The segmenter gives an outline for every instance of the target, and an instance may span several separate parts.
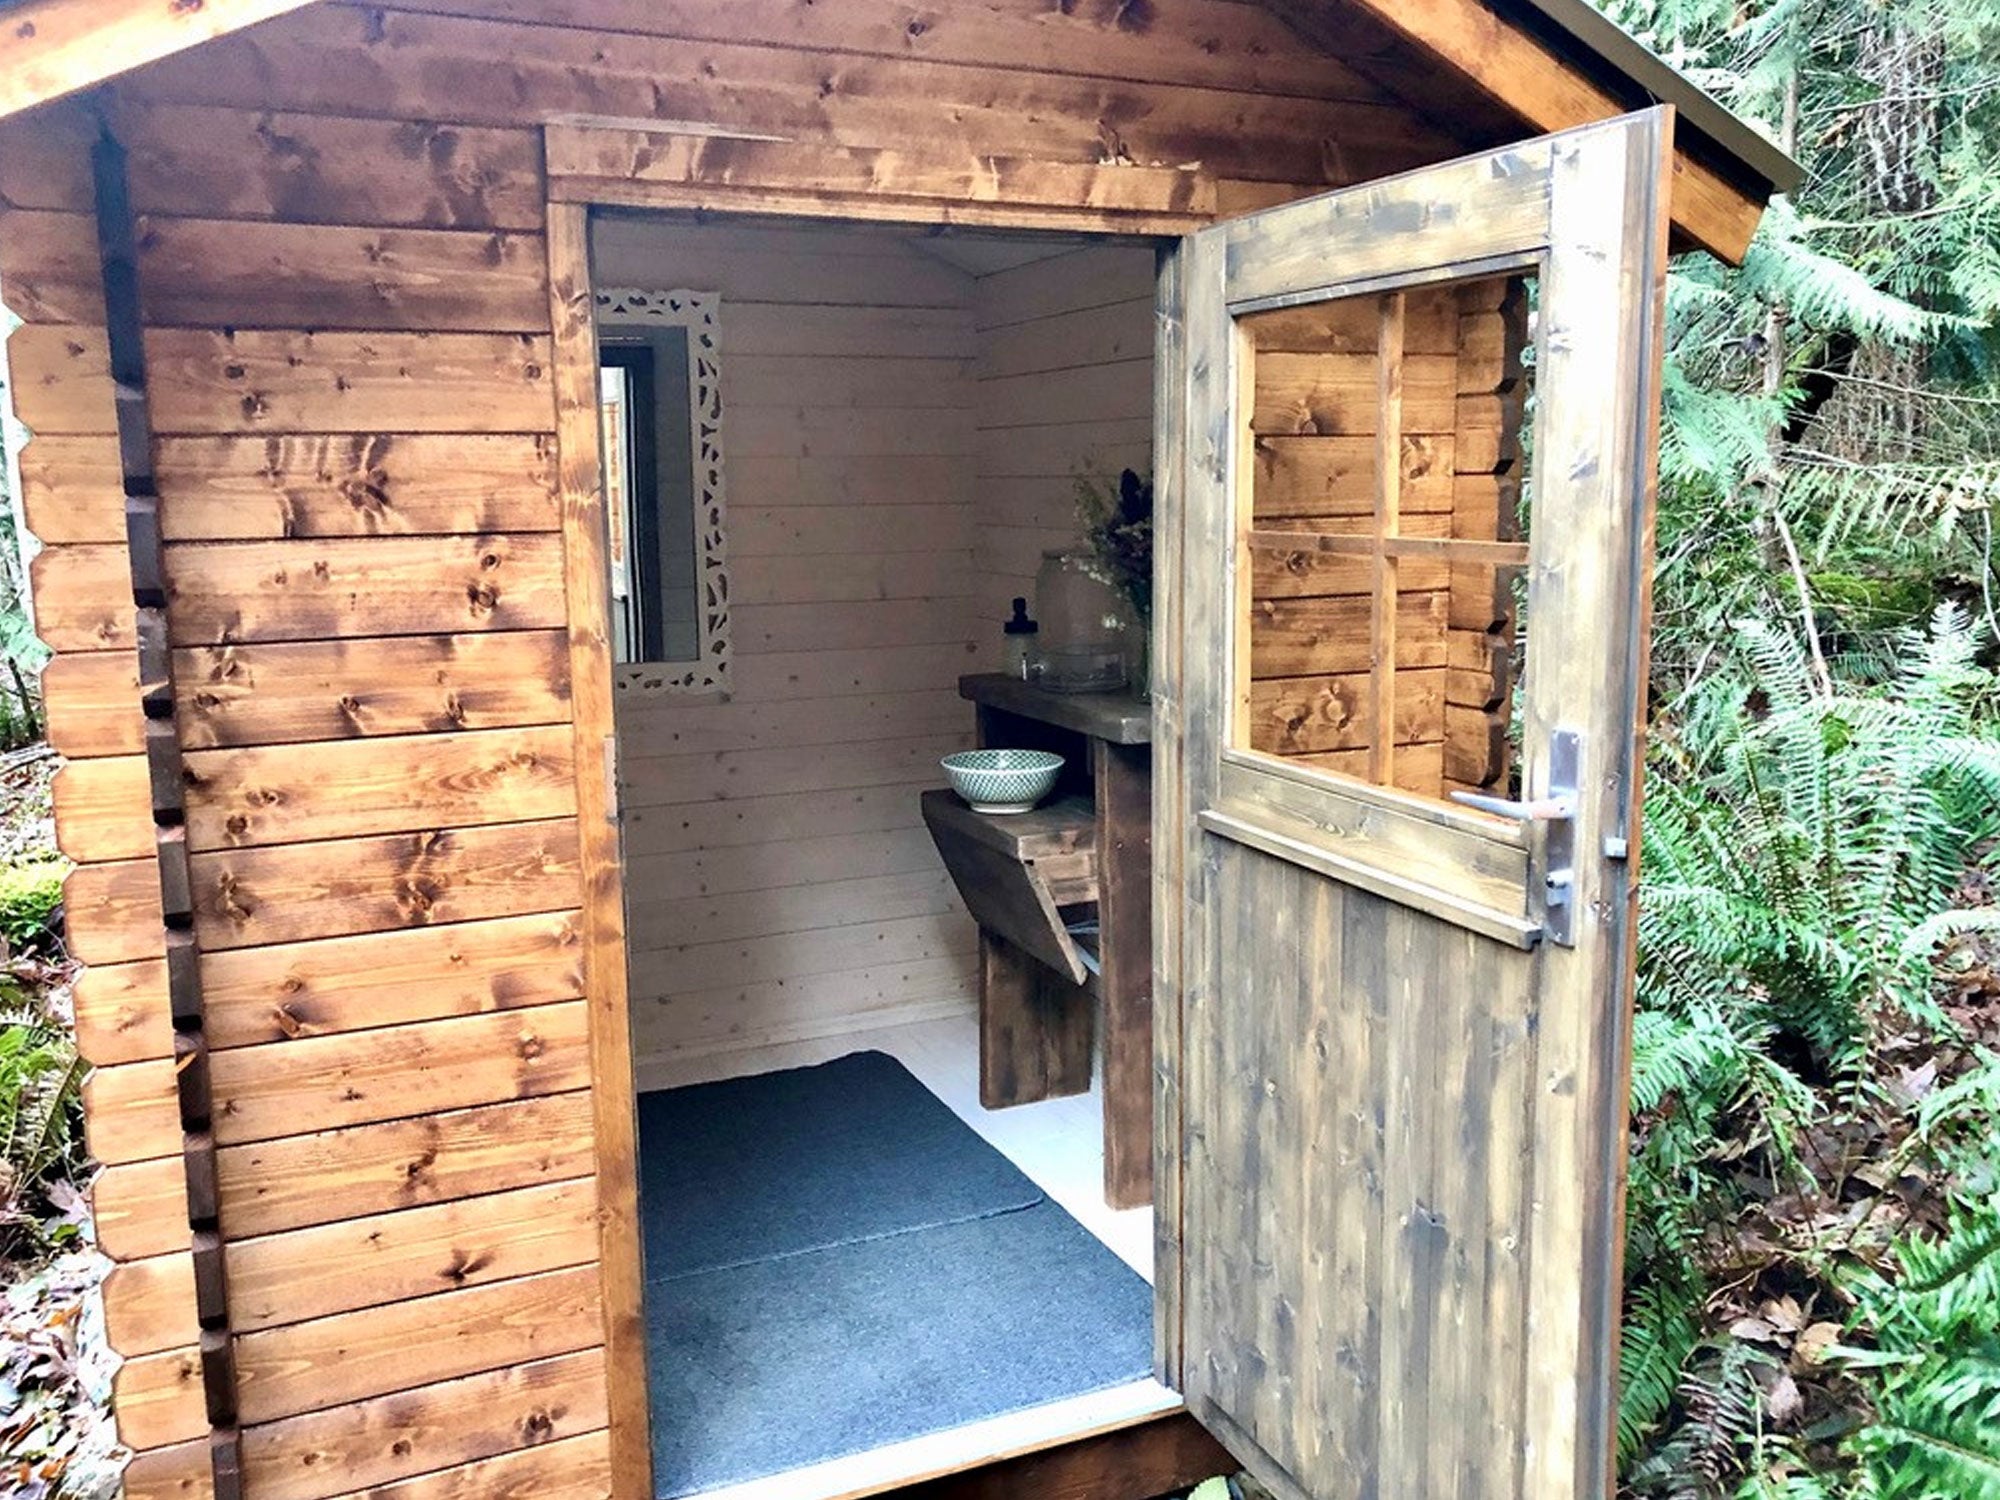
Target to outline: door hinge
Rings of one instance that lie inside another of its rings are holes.
[[[605,799],[605,816],[608,823],[616,824],[622,821],[622,802],[619,775],[617,738],[615,734],[606,734],[602,741],[602,751]]]

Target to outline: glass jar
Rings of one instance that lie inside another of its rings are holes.
[[[1045,550],[1036,578],[1036,611],[1039,627],[1035,654],[1040,671],[1031,670],[1031,676],[1045,686],[1064,691],[1113,691],[1126,685],[1129,660],[1135,647],[1136,626],[1130,606],[1121,593],[1104,578],[1094,556],[1086,547]],[[1117,657],[1116,667],[1108,667],[1106,657]]]

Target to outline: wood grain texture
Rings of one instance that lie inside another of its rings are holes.
[[[263,1422],[492,1369],[595,1346],[600,1325],[596,1268],[584,1265],[244,1334],[236,1342],[242,1409],[246,1422]]]
[[[609,1432],[618,1495],[643,1500],[652,1492],[643,1275],[637,1195],[638,1143],[626,946],[624,868],[607,776],[589,774],[615,734],[608,598],[608,527],[600,471],[599,385],[587,212],[580,208],[551,208],[548,226],[548,287],[554,354],[555,417],[564,523],[565,591],[573,702],[582,947],[588,999],[592,1126],[601,1210],[598,1274],[609,1391]]]
[[[1384,789],[1352,787],[1216,743],[1247,665],[1217,664],[1190,676],[1191,782],[1209,839],[1190,848],[1184,947],[1194,961],[1180,1013],[1181,1310],[1189,1407],[1278,1494],[1297,1500],[1343,1488],[1449,1494],[1475,1474],[1484,1492],[1542,1497],[1603,1493],[1613,1350],[1608,1247],[1617,1234],[1616,1164],[1623,1157],[1622,1002],[1607,1014],[1603,996],[1629,992],[1628,878],[1618,863],[1586,858],[1578,873],[1608,894],[1571,949],[1523,937],[1540,912],[1541,839]],[[1579,846],[1595,851],[1631,817],[1634,632],[1642,631],[1652,422],[1655,283],[1667,228],[1649,184],[1664,174],[1664,121],[1657,115],[1548,142],[1548,220],[1515,248],[1547,253],[1541,336],[1564,355],[1538,360],[1537,495],[1528,629],[1560,658],[1528,683],[1526,785],[1538,787],[1552,725],[1580,725],[1600,752]],[[1241,545],[1250,510],[1241,484],[1249,442],[1226,398],[1228,361],[1243,340],[1223,304],[1222,243],[1231,279],[1309,291],[1302,204],[1275,211],[1268,247],[1251,219],[1197,238],[1217,285],[1192,289],[1190,342],[1201,446],[1189,468],[1189,534]],[[1255,574],[1212,562],[1188,586],[1187,649],[1242,630],[1238,601]],[[1491,229],[1478,172],[1404,178],[1401,190],[1464,192],[1446,218]],[[1430,265],[1438,248],[1383,221],[1363,259]],[[1341,737],[1338,698],[1317,723],[1307,704],[1279,709],[1284,733]],[[1354,773],[1352,747],[1308,753],[1308,765]],[[1397,677],[1448,683],[1447,656]],[[1353,201],[1361,216],[1328,232],[1365,236],[1375,206]],[[1410,624],[1397,614],[1396,664],[1409,668]],[[1410,537],[1408,564],[1450,542]],[[1394,485],[1397,463],[1383,455],[1371,483]],[[1624,224],[1586,205],[1631,202]],[[1330,626],[1337,599],[1311,606]],[[1411,780],[1399,747],[1393,779]]]
[[[353,1486],[377,1485],[484,1459],[525,1444],[549,1444],[547,1451],[562,1454],[566,1437],[600,1430],[605,1419],[603,1362],[600,1351],[586,1349],[273,1423],[246,1433],[246,1460],[270,1500],[319,1500]]]
[[[240,1408],[247,1423],[259,1423],[332,1407],[485,1370],[592,1347],[598,1324],[596,1272],[582,1266],[242,1335],[235,1340]],[[190,1382],[199,1378],[185,1352],[168,1351],[127,1361],[115,1377],[114,1397],[128,1441],[151,1448],[196,1436],[186,1402]]]
[[[175,655],[175,679],[185,687],[178,719],[188,749],[265,745],[560,723],[568,717],[568,662],[564,636],[555,630],[224,646],[183,650]],[[120,652],[86,652],[55,656],[43,673],[44,700],[54,705],[51,744],[71,761],[138,753],[142,745],[137,676],[131,656]]]
[[[0,116],[11,115],[86,88],[127,69],[160,59],[302,7],[311,0],[210,0],[194,7],[176,0],[34,0],[16,7],[0,36]]]
[[[547,330],[545,254],[540,235],[516,231],[471,231],[258,222],[154,215],[140,221],[139,260],[148,323],[197,327],[534,332]]]
[[[84,212],[0,209],[0,284],[5,284],[7,309],[24,322],[101,326],[105,312],[94,214]]]
[[[562,549],[556,536],[498,534],[428,538],[379,537],[302,541],[224,543],[171,548],[167,563],[171,629],[177,645],[196,646],[279,640],[322,641],[345,637],[555,628],[563,622]],[[71,632],[85,641],[103,634],[79,621]],[[104,560],[92,555],[88,563],[101,568]]]
[[[973,10],[942,12],[915,21],[891,0],[869,0],[831,14],[770,0],[725,5],[714,0],[482,0],[478,13],[521,22],[588,27],[698,41],[727,42],[747,38],[803,50],[1003,66],[1068,76],[1133,79],[1318,98],[1379,99],[1383,94],[1337,60],[1299,47],[1295,36],[1273,17],[1240,14],[1228,3],[1194,0],[1136,21],[1112,0],[1086,0],[1054,12],[1030,0],[997,0]],[[465,0],[409,0],[398,9],[463,14]]]
[[[156,428],[162,435],[192,433],[543,432],[549,427],[546,335],[493,333],[230,331],[154,327],[145,338]]]
[[[190,751],[185,757],[189,848],[199,850],[342,838],[447,825],[470,826],[563,817],[575,811],[577,771],[569,726],[559,724],[414,736],[400,736],[322,743],[307,757],[286,746]]]
[[[615,1491],[617,1470],[608,1433],[601,1431],[505,1453],[462,1466],[359,1492],[347,1492],[353,1500],[599,1500]]]
[[[222,646],[177,652],[176,679],[187,686],[182,714],[183,738],[191,750],[463,731],[497,730],[563,723],[570,714],[570,679],[565,637],[557,630],[535,630]]]
[[[39,432],[18,451],[22,507],[30,531],[45,545],[124,542],[122,478],[115,435],[104,433],[66,436]]]
[[[163,524],[170,541],[552,531],[558,525],[551,441],[544,435],[370,433],[273,437],[190,437],[161,439],[156,455],[165,508]]]
[[[582,995],[583,981],[574,913],[557,912],[211,954],[202,960],[208,1034],[214,1047],[226,1048],[535,1005]],[[142,958],[135,962],[92,965],[78,977],[74,994],[79,1051],[97,1067],[172,1056],[164,961]]]
[[[197,929],[205,953],[370,931],[386,931],[531,912],[575,908],[578,894],[578,826],[573,817],[542,821],[205,853],[192,857]]]
[[[890,148],[811,144],[585,126],[552,125],[546,133],[551,192],[558,199],[688,209],[965,224],[997,213],[1016,224],[1032,217],[1044,228],[1163,234],[1194,228],[1215,216],[1214,181],[1197,169],[1078,165],[1018,157],[933,155],[918,145]]]
[[[473,1463],[530,1441],[547,1444],[549,1452],[563,1453],[562,1439],[601,1430],[604,1420],[602,1353],[587,1349],[264,1424],[245,1433],[245,1464],[259,1495],[276,1500],[324,1500],[355,1485],[376,1486]],[[206,1494],[206,1445],[196,1444],[139,1455],[126,1473],[127,1500],[189,1500]]]
[[[409,1119],[342,1128],[224,1149],[220,1154],[222,1198],[236,1237],[247,1238],[589,1175],[592,1171],[588,1093],[575,1092]],[[177,1160],[165,1159],[107,1168],[92,1187],[101,1247],[119,1261],[158,1255],[189,1246],[184,1181]]]
[[[1078,79],[995,63],[947,63],[906,55],[844,54],[830,74],[825,55],[806,47],[748,45],[738,30],[705,42],[625,32],[610,49],[593,30],[323,6],[269,31],[241,35],[133,79],[133,91],[147,100],[260,107],[351,113],[361,106],[381,116],[506,127],[576,114],[632,121],[703,121],[754,133],[861,147],[923,139],[946,151],[1086,164],[1106,159],[1105,128],[1113,132],[1119,158],[1170,165],[1198,161],[1220,175],[1290,182],[1324,182],[1331,164],[1343,180],[1358,180],[1452,153],[1450,133],[1411,119],[1406,111],[1331,96],[1281,97],[1117,75]]]
[[[217,1140],[223,1146],[572,1090],[588,1085],[582,1006],[574,1001],[332,1036],[237,1048],[210,1058]],[[85,1083],[88,1142],[93,1159],[106,1166],[144,1160],[180,1150],[174,1065],[163,1059],[96,1069]]]
[[[231,1326],[239,1331],[252,1331],[586,1263],[596,1256],[595,1184],[586,1177],[238,1241],[227,1248]],[[186,1254],[171,1253],[115,1266],[105,1281],[106,1328],[112,1346],[128,1357],[192,1342],[196,1339],[192,1261]]]
[[[36,435],[113,434],[115,427],[108,347],[101,325],[23,323],[6,340],[14,415]]]
[[[277,221],[292,225],[317,224],[540,231],[543,211],[536,133],[529,129],[479,129],[436,124],[422,119],[393,120],[202,105],[149,105],[121,99],[135,206],[141,213]]]

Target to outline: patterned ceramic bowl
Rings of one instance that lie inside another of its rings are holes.
[[[984,749],[950,754],[941,761],[954,789],[974,810],[991,813],[1014,813],[1030,811],[1052,788],[1065,758],[1047,751],[1012,749]]]

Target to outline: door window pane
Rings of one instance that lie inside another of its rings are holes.
[[[1519,782],[1515,710],[1523,668],[1521,644],[1527,528],[1526,431],[1530,406],[1529,287],[1524,277],[1505,275],[1263,312],[1242,317],[1242,396],[1249,463],[1241,506],[1236,744],[1289,762],[1437,798],[1459,789],[1513,794]]]

